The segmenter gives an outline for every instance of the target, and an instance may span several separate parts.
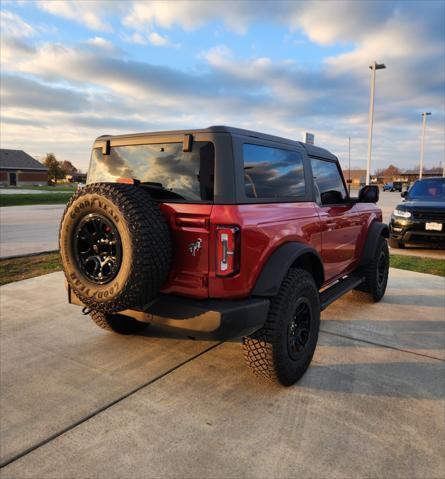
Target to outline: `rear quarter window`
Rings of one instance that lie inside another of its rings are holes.
[[[305,196],[305,186],[303,160],[299,152],[294,151],[252,144],[243,144],[244,177],[245,193],[248,198],[257,198],[261,199],[270,198],[300,198]]]

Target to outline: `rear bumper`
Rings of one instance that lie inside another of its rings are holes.
[[[204,339],[224,340],[238,338],[251,334],[263,326],[267,318],[270,302],[267,298],[250,298],[236,301],[211,299],[201,300],[195,300],[183,297],[168,295],[161,295],[143,311],[131,310],[126,310],[119,313],[140,321],[159,324],[172,328],[188,337]],[[83,305],[68,285],[68,299],[71,304]]]

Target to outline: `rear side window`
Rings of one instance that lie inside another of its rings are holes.
[[[192,152],[183,152],[183,142],[179,143],[149,144],[111,147],[110,155],[103,155],[101,147],[93,149],[88,178],[88,182],[115,182],[120,178],[131,178],[139,180],[146,187],[150,189],[150,193],[154,198],[193,202],[208,201],[213,201],[214,191],[214,145],[210,142],[194,142]]]
[[[315,158],[311,158],[311,163],[315,185],[316,185],[322,203],[336,203],[332,199],[338,198],[339,201],[344,201],[347,197],[346,190],[339,170],[336,162],[327,161]],[[329,199],[329,201],[323,201],[324,198]]]
[[[296,198],[305,196],[305,187],[303,161],[302,157],[298,152],[270,147],[250,144],[243,144],[244,173],[244,180],[246,196],[250,198],[277,198],[294,197]]]

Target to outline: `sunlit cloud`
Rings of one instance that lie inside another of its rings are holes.
[[[33,155],[53,151],[64,159],[75,160],[83,169],[87,165],[91,143],[97,135],[227,124],[300,139],[304,131],[315,132],[317,143],[346,158],[348,136],[353,138],[353,161],[360,166],[366,154],[370,72],[368,66],[373,60],[384,61],[388,68],[378,73],[374,138],[375,165],[384,165],[389,161],[413,166],[417,161],[421,110],[433,111],[428,127],[427,161],[436,164],[443,159],[444,59],[444,5],[440,2],[254,2],[193,2],[43,1],[29,6],[42,15],[41,21],[27,15],[28,9],[9,3],[2,12],[1,51],[2,73],[2,146],[29,150]],[[262,48],[247,48],[258,43]]]

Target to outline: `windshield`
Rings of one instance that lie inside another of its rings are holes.
[[[102,148],[94,148],[92,154],[88,177],[88,183],[99,182],[115,182],[120,178],[130,178],[138,180],[154,190],[154,197],[198,202],[213,200],[214,167],[214,145],[209,142],[194,142],[192,152],[183,152],[183,143],[149,144],[111,147],[110,155],[102,155]]]
[[[421,180],[416,181],[410,190],[407,196],[408,200],[440,201],[442,202],[445,201],[445,178],[433,178],[429,179]]]

